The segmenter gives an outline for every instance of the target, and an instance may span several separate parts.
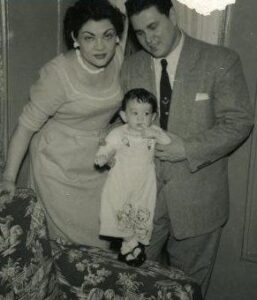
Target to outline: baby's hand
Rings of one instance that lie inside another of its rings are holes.
[[[104,167],[102,166],[107,165],[112,168],[114,166],[115,162],[115,155],[116,151],[114,150],[112,150],[108,153],[104,153],[104,154],[100,152],[101,153],[96,154],[95,161],[95,165],[100,167]]]
[[[100,167],[102,167],[108,162],[108,158],[107,155],[97,155],[95,159],[95,164]]]

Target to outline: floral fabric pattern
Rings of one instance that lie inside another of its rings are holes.
[[[51,255],[51,250],[50,245],[46,237],[46,230],[44,214],[42,210],[38,205],[32,191],[27,189],[18,189],[16,195],[12,201],[9,201],[5,194],[0,197],[0,300],[51,300],[56,299],[57,291],[57,286],[53,269],[54,265]]]
[[[199,286],[178,269],[172,268],[167,269],[162,267],[157,262],[147,261],[139,268],[131,267],[117,260],[117,256],[114,252],[100,249],[94,247],[74,246],[61,241],[57,246],[55,255],[56,257],[57,270],[59,283],[63,294],[61,299],[98,300],[195,300],[202,300],[202,298]]]

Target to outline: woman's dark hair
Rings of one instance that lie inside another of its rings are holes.
[[[64,20],[64,37],[66,45],[69,49],[73,48],[73,40],[71,34],[73,33],[74,37],[77,38],[79,31],[85,23],[91,20],[98,21],[106,19],[110,21],[114,27],[118,36],[121,37],[124,29],[125,16],[121,13],[119,9],[113,6],[106,0],[78,0],[73,6],[69,7],[66,13]]]
[[[174,6],[170,0],[127,0],[125,4],[126,6],[127,13],[129,18],[134,15],[139,13],[146,9],[150,8],[151,7],[156,7],[161,14],[166,14],[164,15],[169,16],[170,8]]]
[[[126,110],[127,105],[130,101],[135,100],[139,103],[147,103],[151,105],[152,107],[152,112],[155,113],[157,112],[157,100],[155,96],[150,92],[142,88],[136,88],[128,91],[124,96],[122,103],[121,110],[124,111]]]

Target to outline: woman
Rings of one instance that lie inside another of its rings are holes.
[[[105,134],[109,120],[120,104],[122,94],[119,82],[119,73],[123,57],[122,37],[124,29],[124,15],[106,0],[80,0],[67,10],[64,22],[64,31],[68,48],[74,47],[70,51],[55,58],[44,66],[41,70],[39,79],[36,84],[32,86],[30,96],[31,100],[25,107],[19,119],[18,125],[11,140],[6,167],[0,187],[0,191],[7,191],[13,196],[15,189],[15,182],[20,165],[29,144],[30,144],[31,172],[31,184],[45,209],[51,238],[61,237],[76,243],[105,247],[106,243],[98,238],[99,227],[98,220],[101,190],[105,179],[105,174],[97,172],[94,168],[94,157],[101,139]]]

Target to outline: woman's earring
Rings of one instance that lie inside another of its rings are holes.
[[[120,41],[119,37],[116,37],[116,42],[118,45]]]
[[[77,41],[74,41],[73,46],[75,49],[79,48],[79,45]]]

